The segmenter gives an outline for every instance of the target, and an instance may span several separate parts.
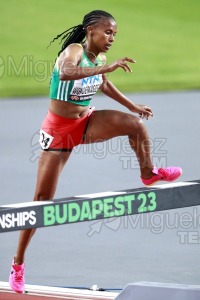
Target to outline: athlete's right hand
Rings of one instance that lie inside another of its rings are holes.
[[[108,72],[112,72],[116,70],[117,68],[121,68],[126,72],[132,72],[132,71],[128,64],[127,64],[128,62],[132,63],[136,63],[136,61],[130,58],[126,57],[121,59],[120,59],[114,62],[109,65],[108,66]]]

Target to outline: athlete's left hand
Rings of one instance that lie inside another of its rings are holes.
[[[148,118],[153,116],[153,113],[151,108],[145,105],[142,105],[137,104],[133,105],[135,106],[133,110],[131,111],[138,113],[140,118],[142,119],[146,118],[144,119],[148,120]]]

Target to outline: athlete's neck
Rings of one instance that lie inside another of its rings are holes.
[[[96,49],[94,49],[91,47],[86,43],[84,43],[83,46],[84,49],[87,54],[88,57],[91,58],[92,62],[95,58],[95,61],[100,52]]]

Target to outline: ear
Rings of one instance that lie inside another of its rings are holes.
[[[94,29],[92,25],[89,25],[87,28],[87,34],[91,35],[92,37]]]

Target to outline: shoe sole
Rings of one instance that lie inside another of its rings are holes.
[[[150,184],[145,184],[144,182],[145,186],[152,186],[157,183],[161,181],[163,182],[164,181],[168,182],[172,182],[178,179],[182,174],[182,171],[180,174],[176,176],[173,180],[165,180],[163,179],[162,181],[162,179],[154,181],[154,182]]]

